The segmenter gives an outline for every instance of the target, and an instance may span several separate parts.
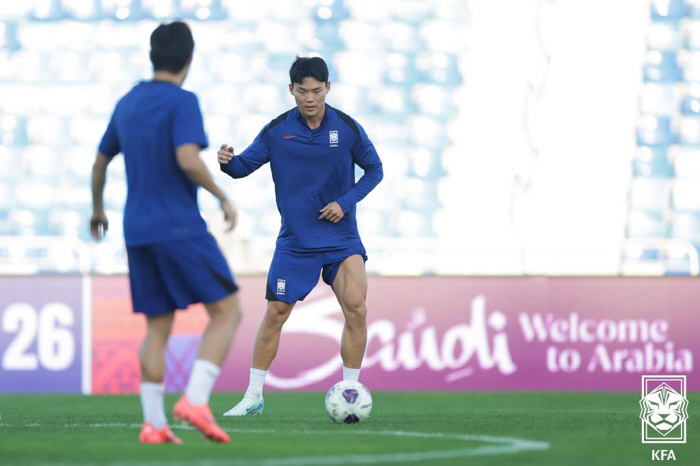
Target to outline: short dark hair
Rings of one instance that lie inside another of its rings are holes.
[[[163,23],[156,28],[151,35],[150,42],[151,46],[150,57],[153,67],[155,71],[167,71],[173,73],[178,73],[185,67],[193,52],[194,46],[194,42],[192,34],[189,28],[184,22],[177,21],[167,24]]]
[[[297,57],[290,69],[290,80],[292,84],[296,83],[301,84],[304,78],[310,77],[314,78],[320,82],[328,82],[329,71],[325,61],[319,57]]]

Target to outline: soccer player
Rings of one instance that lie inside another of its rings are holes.
[[[270,161],[278,209],[283,219],[267,280],[267,308],[256,338],[248,388],[242,401],[223,415],[238,416],[262,413],[264,406],[262,391],[267,372],[277,353],[281,330],[297,301],[304,299],[317,283],[321,273],[325,283],[331,286],[338,300],[345,318],[340,350],[343,363],[343,380],[358,380],[367,340],[366,309],[367,278],[365,270],[366,252],[359,235],[356,222],[356,206],[383,178],[382,164],[373,145],[362,127],[349,116],[325,103],[325,98],[331,87],[326,64],[321,58],[297,58],[291,67],[289,91],[295,97],[296,107],[277,117],[264,127],[252,144],[240,155],[234,156],[233,148],[223,144],[217,154],[222,170],[234,178],[245,177]],[[354,164],[365,170],[363,176],[355,183]]]
[[[173,409],[174,418],[192,423],[208,439],[229,444],[230,438],[216,423],[208,406],[210,394],[228,350],[240,318],[236,283],[217,244],[208,231],[197,205],[197,189],[200,185],[220,200],[220,205],[230,229],[235,226],[237,213],[213,179],[199,156],[200,150],[208,146],[197,96],[181,88],[191,65],[194,43],[191,31],[184,22],[159,25],[152,34],[150,58],[154,69],[154,79],[137,84],[118,102],[100,144],[92,175],[93,212],[90,221],[91,235],[99,241],[108,230],[108,220],[102,207],[107,165],[121,151],[125,158],[128,192],[124,215],[124,232],[127,249],[133,310],[146,316],[147,332],[140,351],[141,375],[140,395],[144,421],[139,438],[142,443],[182,443],[168,427],[163,402],[166,345],[172,328],[176,309],[186,309],[190,304],[204,302],[210,320],[202,338],[186,390]]]

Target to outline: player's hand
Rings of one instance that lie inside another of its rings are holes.
[[[95,240],[99,241],[103,239],[108,229],[108,220],[104,212],[93,212],[90,221],[90,227],[91,235]]]
[[[221,208],[224,214],[224,219],[228,226],[226,230],[228,232],[233,231],[237,224],[238,215],[237,210],[227,201],[221,202]]]
[[[341,207],[337,202],[333,201],[320,210],[321,214],[319,218],[321,220],[325,219],[330,221],[333,223],[337,223],[344,217],[344,213]]]
[[[233,147],[231,147],[226,144],[222,144],[217,154],[217,159],[220,164],[228,164],[230,160],[234,157],[234,152]]]

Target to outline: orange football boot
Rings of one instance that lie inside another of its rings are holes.
[[[174,435],[167,425],[160,429],[156,429],[151,423],[144,423],[139,436],[139,440],[141,443],[152,444],[169,443],[182,444],[182,440]]]
[[[173,409],[173,414],[175,419],[185,421],[192,425],[200,431],[203,436],[213,441],[224,443],[230,443],[230,436],[219,427],[214,418],[208,404],[197,406],[190,403],[186,396],[183,394],[180,399],[175,405]]]

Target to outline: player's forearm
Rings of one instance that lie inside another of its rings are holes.
[[[254,171],[250,169],[240,156],[235,156],[226,164],[220,164],[220,170],[235,179],[242,178],[247,176]]]
[[[206,190],[216,197],[222,202],[226,202],[227,198],[223,192],[214,181],[204,163],[198,157],[186,166],[181,167],[186,174],[192,181],[194,183]]]
[[[379,163],[371,167],[368,167],[363,175],[353,187],[346,193],[338,199],[336,200],[346,214],[356,203],[358,203],[363,199],[380,183],[383,178],[383,169],[381,163]]]
[[[95,212],[103,212],[104,208],[103,195],[106,182],[106,167],[96,161],[92,169],[92,177],[91,182],[93,210]]]

